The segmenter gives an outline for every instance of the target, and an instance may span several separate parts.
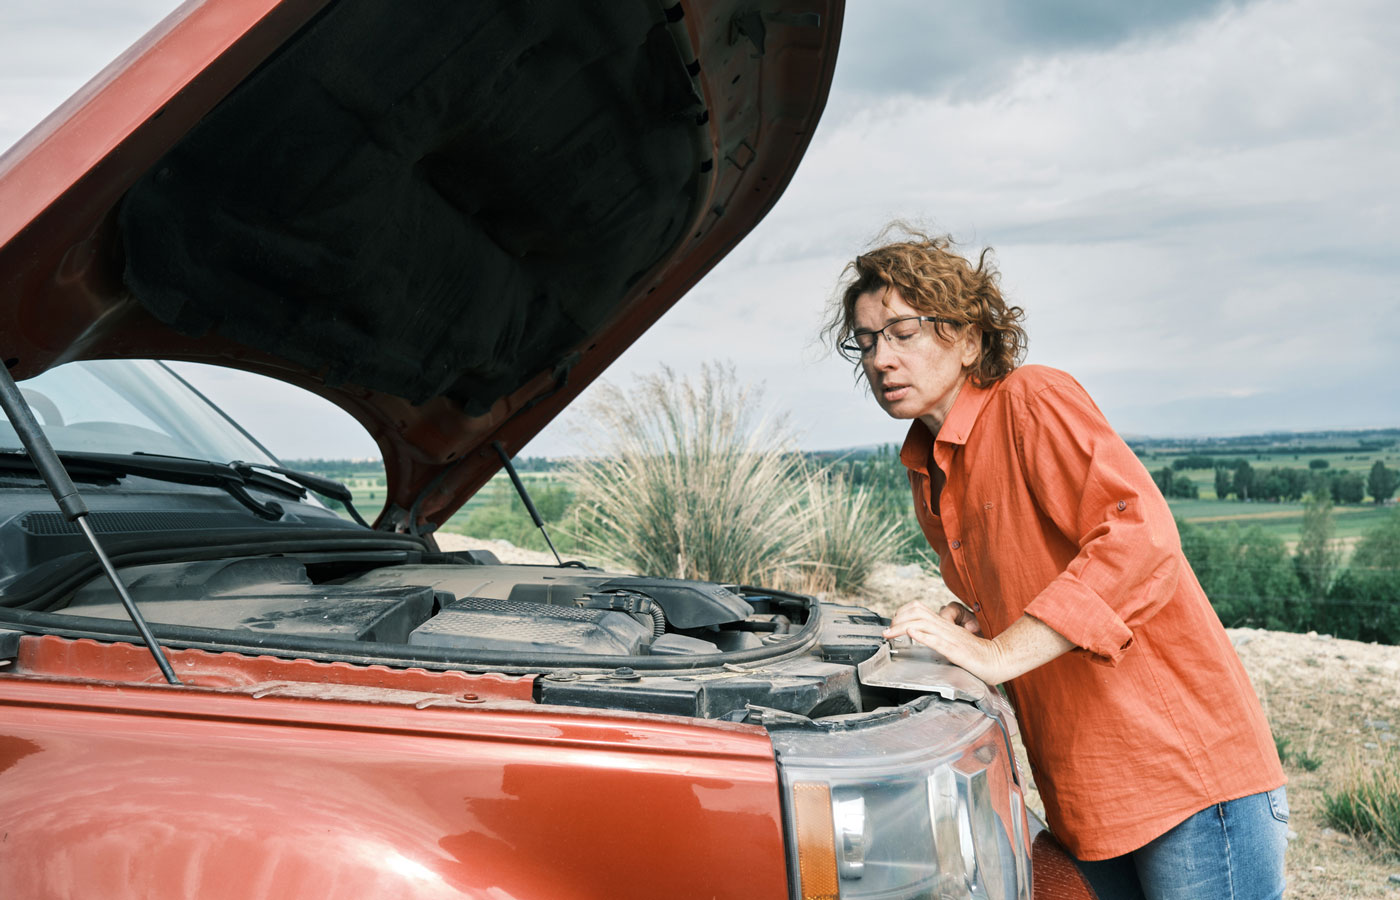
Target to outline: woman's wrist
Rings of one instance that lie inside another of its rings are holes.
[[[1042,621],[1032,616],[1023,615],[989,642],[988,674],[993,680],[983,677],[990,684],[998,684],[1013,679],[1062,655],[1075,647],[1073,643]]]

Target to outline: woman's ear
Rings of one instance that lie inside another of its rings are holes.
[[[973,369],[979,363],[982,355],[982,331],[979,325],[969,324],[963,330],[961,346],[961,364],[964,369]]]

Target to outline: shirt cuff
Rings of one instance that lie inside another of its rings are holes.
[[[1063,573],[1027,605],[1024,612],[1047,625],[1088,654],[1089,660],[1106,665],[1116,665],[1133,642],[1133,633],[1113,608],[1094,591],[1072,575]]]

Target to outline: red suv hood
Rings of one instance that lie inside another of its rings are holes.
[[[842,0],[517,2],[350,0],[206,0],[181,7],[0,159],[0,352],[19,379],[73,359],[119,357],[180,359],[244,368],[308,388],[345,408],[372,433],[384,454],[390,495],[380,527],[404,527],[416,502],[420,522],[441,523],[499,467],[489,442],[517,451],[756,225],[788,183],[826,102],[839,35]]]

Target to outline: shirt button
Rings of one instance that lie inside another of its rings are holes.
[[[974,602],[971,607],[973,612],[978,612],[982,609],[980,602]]]
[[[1125,510],[1127,505],[1125,501],[1120,500],[1117,504],[1117,510],[1121,511]]]
[[[950,548],[955,550],[960,548],[960,541],[956,539],[950,542]]]

